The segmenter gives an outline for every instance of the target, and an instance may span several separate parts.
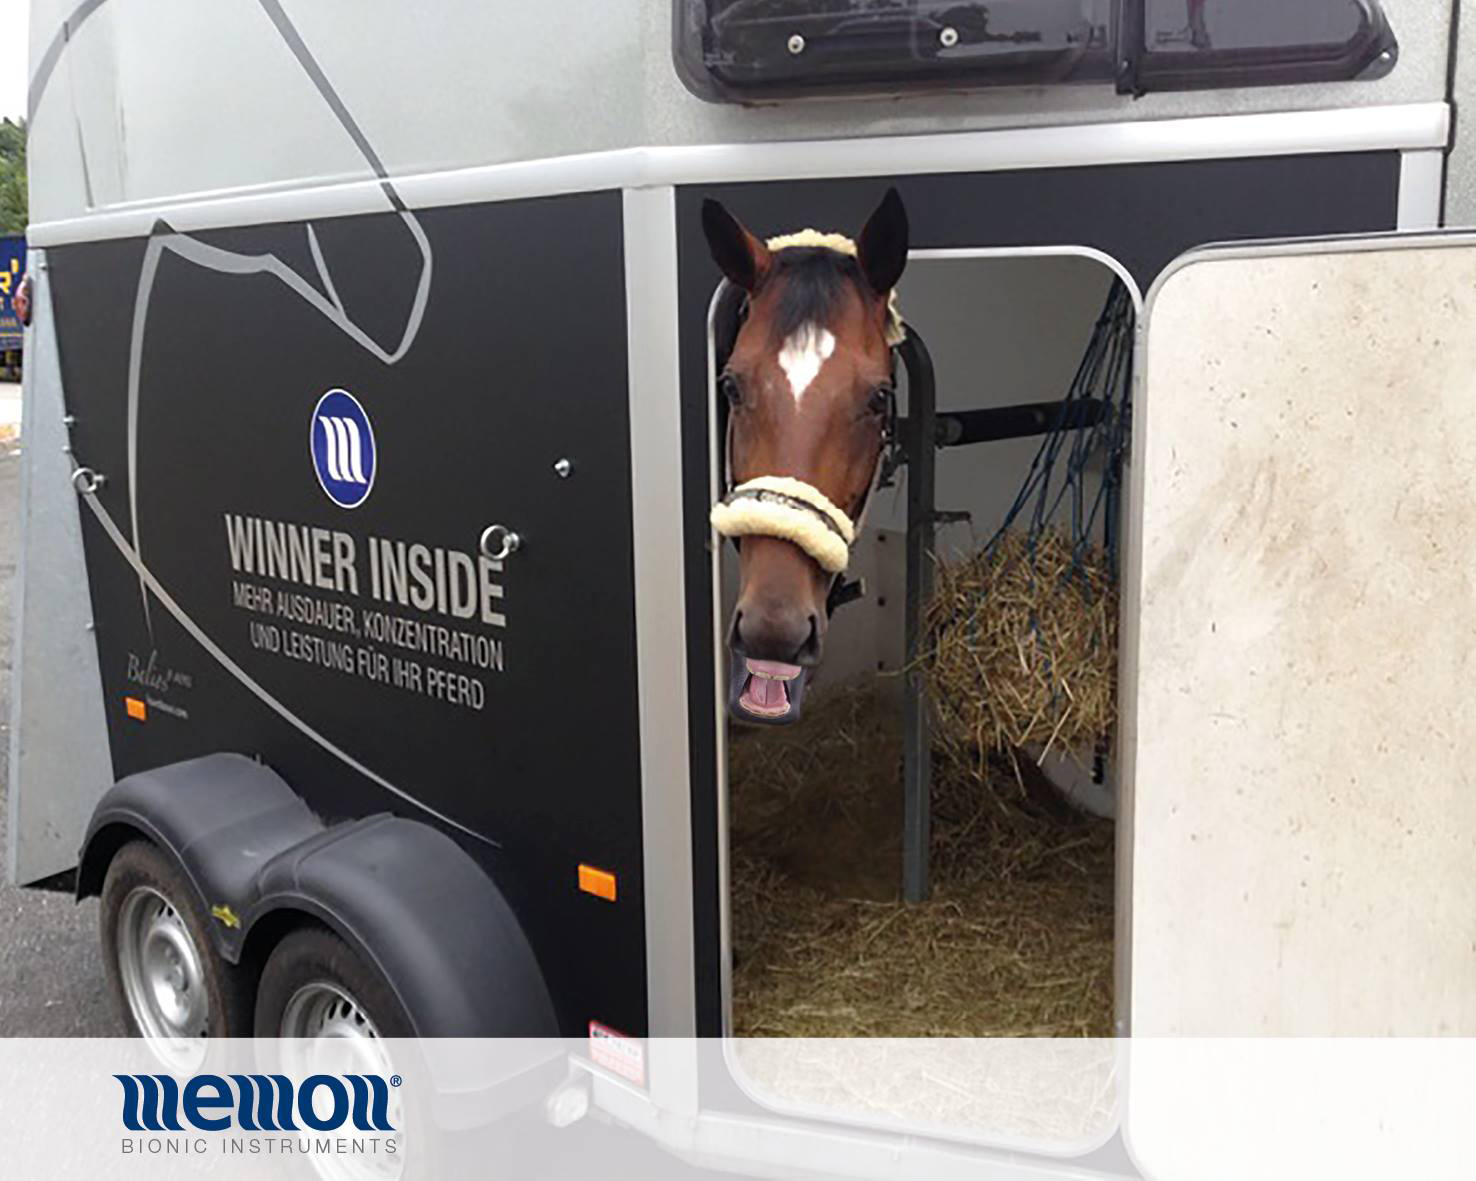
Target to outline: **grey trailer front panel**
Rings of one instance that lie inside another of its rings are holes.
[[[24,445],[21,481],[20,561],[15,585],[6,867],[10,882],[29,885],[74,867],[80,839],[95,802],[112,780],[77,499],[71,483],[72,467],[59,366],[49,270],[44,251],[32,252],[33,324],[27,340],[23,398]]]

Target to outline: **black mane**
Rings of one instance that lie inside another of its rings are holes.
[[[774,251],[771,268],[762,285],[781,284],[773,325],[773,329],[779,339],[786,339],[807,323],[826,324],[847,286],[864,290],[865,282],[857,260],[852,256],[824,247],[796,247]]]

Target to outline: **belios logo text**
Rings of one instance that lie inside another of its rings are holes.
[[[388,1119],[389,1087],[400,1083],[398,1074],[388,1080],[378,1075],[310,1075],[297,1085],[285,1075],[240,1074],[194,1076],[183,1084],[170,1075],[115,1074],[123,1089],[122,1121],[129,1131],[176,1132],[191,1130],[219,1132],[235,1127],[245,1131],[277,1132],[306,1130],[335,1131],[350,1123],[357,1131],[395,1132]]]

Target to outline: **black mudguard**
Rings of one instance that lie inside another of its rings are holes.
[[[548,989],[522,928],[496,884],[454,840],[424,824],[385,814],[326,827],[272,769],[241,755],[215,754],[126,777],[106,792],[94,812],[79,858],[77,897],[99,894],[112,855],[127,841],[143,836],[174,856],[197,893],[222,958],[234,964],[263,949],[261,932],[280,931],[282,919],[297,915],[317,919],[340,935],[390,983],[420,1037],[554,1037],[559,1029]]]
[[[448,836],[423,824],[387,814],[330,828],[273,858],[256,880],[259,897],[243,919],[247,934],[260,919],[285,907],[316,914],[377,967],[394,988],[420,1037],[554,1037],[559,1033],[555,1013],[535,957],[512,910],[488,875]]]

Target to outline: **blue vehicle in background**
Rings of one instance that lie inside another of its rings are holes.
[[[0,377],[17,381],[20,375],[24,330],[22,321],[15,304],[15,296],[26,273],[26,241],[23,234],[0,236]]]

